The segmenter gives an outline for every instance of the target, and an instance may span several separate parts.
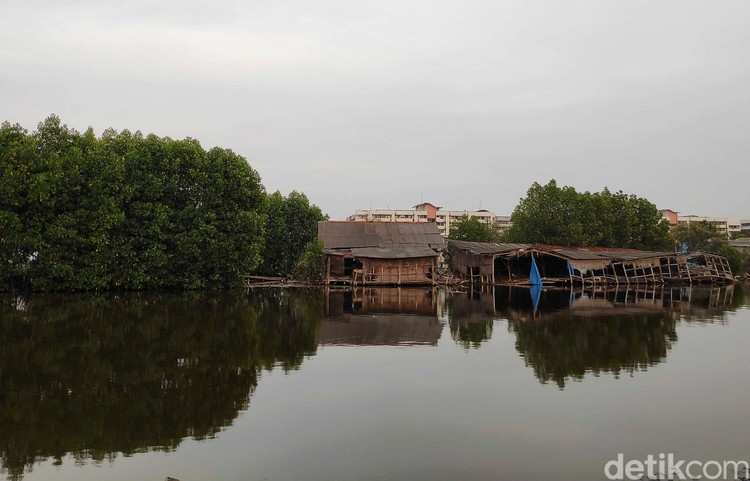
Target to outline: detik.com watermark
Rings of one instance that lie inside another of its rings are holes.
[[[605,463],[604,474],[608,480],[655,480],[659,479],[678,480],[747,480],[750,469],[750,464],[746,461],[718,461],[712,460],[704,461],[676,459],[675,455],[671,453],[661,453],[657,455],[649,454],[645,460],[625,460],[623,453],[619,453],[616,459]]]

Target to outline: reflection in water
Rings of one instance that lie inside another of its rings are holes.
[[[528,289],[509,288],[467,293],[448,293],[430,289],[374,288],[347,290],[291,289],[258,289],[251,292],[53,296],[0,297],[0,453],[3,473],[16,480],[37,461],[52,458],[58,464],[69,453],[82,463],[89,459],[99,461],[151,450],[172,451],[187,437],[208,439],[233,422],[240,411],[247,409],[262,372],[278,367],[288,372],[299,368],[306,356],[314,355],[318,345],[438,345],[445,317],[455,343],[465,349],[483,347],[492,336],[495,320],[506,319],[517,350],[541,382],[554,382],[562,389],[570,379],[582,379],[586,373],[611,373],[634,372],[663,361],[677,338],[676,322],[724,322],[726,312],[744,304],[744,293],[740,286],[721,289],[664,289],[585,292],[544,289],[535,300]]]
[[[112,459],[118,452],[128,455],[149,450],[174,450],[187,435],[197,439],[214,436],[221,428],[230,425],[239,412],[247,408],[261,371],[280,364],[285,370],[298,368],[305,354],[315,353],[315,335],[323,306],[318,290],[263,290],[251,296],[212,293],[179,295],[70,296],[37,296],[24,301],[6,300],[0,308],[0,425],[3,429],[0,444],[3,471],[13,480],[22,477],[24,467],[51,456],[59,464],[68,452],[81,461]]]
[[[437,316],[436,292],[429,289],[375,287],[377,288],[358,288],[346,290],[326,290],[326,317],[321,323],[318,339],[318,344],[348,345],[437,345],[443,327]]]
[[[661,362],[677,339],[674,316],[667,311],[649,313],[625,313],[602,317],[592,317],[582,318],[557,316],[547,320],[533,320],[529,321],[509,320],[508,329],[516,335],[516,348],[523,356],[527,365],[532,367],[537,378],[542,382],[553,381],[562,389],[568,379],[582,379],[587,372],[595,373],[608,372],[618,375],[623,371],[631,373]]]
[[[457,292],[447,294],[443,308],[443,314],[448,317],[449,328],[454,341],[466,349],[480,347],[482,343],[490,339],[492,335],[494,322],[498,317],[495,307],[495,300],[491,290],[484,291]]]
[[[509,287],[453,294],[447,303],[450,311],[450,328],[455,341],[465,347],[478,347],[492,336],[493,319],[508,319],[508,330],[516,335],[516,348],[541,382],[554,382],[562,389],[568,380],[581,380],[586,373],[632,373],[663,362],[677,337],[675,326],[677,321],[698,322],[724,322],[727,310],[733,310],[745,303],[742,285],[710,289],[672,288],[658,286],[639,290],[617,289],[594,291],[544,290],[537,294],[527,289]]]

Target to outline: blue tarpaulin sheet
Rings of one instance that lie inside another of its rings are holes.
[[[532,285],[537,285],[541,286],[542,282],[540,274],[536,263],[534,258],[532,257],[531,267],[529,280]]]
[[[535,285],[530,286],[530,291],[533,307],[534,313],[538,310],[542,289],[542,285]]]

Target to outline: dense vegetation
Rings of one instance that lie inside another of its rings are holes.
[[[533,183],[512,214],[512,226],[505,234],[506,242],[539,243],[568,246],[590,246],[613,247],[655,250],[673,250],[674,244],[666,223],[661,222],[661,216],[655,205],[645,199],[619,191],[613,194],[605,188],[602,192],[591,193],[587,192],[579,193],[572,187],[558,187],[554,179],[543,185]]]
[[[494,226],[481,222],[478,218],[465,215],[453,222],[450,229],[449,238],[459,240],[477,242],[497,242],[499,238],[497,231]]]
[[[311,205],[305,195],[294,191],[284,198],[278,191],[267,197],[265,209],[266,222],[265,237],[265,247],[263,253],[263,261],[258,270],[260,274],[289,276],[293,271],[307,244],[317,238],[317,222],[328,219],[316,205]]]
[[[316,206],[311,206],[304,195],[294,192],[285,198],[278,193],[267,196],[256,171],[240,155],[218,147],[205,151],[196,139],[175,140],[137,132],[106,130],[98,139],[91,128],[82,134],[61,124],[59,117],[50,116],[31,134],[20,126],[3,123],[0,129],[0,289],[21,288],[37,290],[150,289],[190,289],[238,286],[242,275],[258,270],[268,274],[288,275],[306,243],[315,238],[315,224],[324,217]]]

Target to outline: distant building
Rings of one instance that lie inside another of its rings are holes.
[[[740,221],[740,225],[741,233],[750,235],[750,219],[745,219]]]
[[[662,209],[658,211],[660,212],[664,221],[668,222],[670,226],[678,225],[678,212],[670,209]]]
[[[678,223],[683,224],[706,222],[713,225],[717,230],[719,232],[729,237],[731,237],[741,232],[739,221],[731,221],[725,217],[714,217],[706,216],[688,215],[686,216],[678,216]]]
[[[441,235],[445,237],[449,236],[452,223],[464,216],[476,218],[481,222],[495,227],[500,232],[511,226],[510,216],[499,216],[488,210],[464,211],[444,211],[439,207],[429,203],[421,203],[410,209],[395,210],[385,209],[355,210],[355,214],[348,217],[346,221],[367,222],[435,222]]]
[[[675,226],[681,224],[686,224],[706,222],[713,225],[719,232],[731,238],[743,231],[743,223],[748,223],[746,228],[750,233],[750,220],[744,221],[736,221],[730,220],[726,217],[696,216],[698,215],[679,215],[679,212],[668,209],[662,209],[658,211],[662,214],[662,220],[669,223],[670,226]]]

